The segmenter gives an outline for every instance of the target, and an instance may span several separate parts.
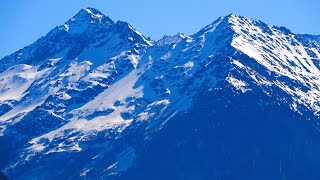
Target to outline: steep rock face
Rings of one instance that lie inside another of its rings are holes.
[[[0,140],[1,168],[11,177],[22,179],[36,177],[48,179],[62,178],[119,179],[206,179],[211,178],[224,179],[291,178],[311,179],[320,176],[316,170],[320,158],[317,154],[319,147],[318,119],[319,103],[319,71],[317,61],[319,57],[319,40],[317,36],[297,35],[282,27],[272,27],[260,21],[231,14],[220,18],[191,36],[179,34],[172,37],[167,36],[153,44],[125,22],[114,22],[95,9],[89,8],[81,11],[64,25],[54,29],[35,43],[0,61],[5,70],[0,74],[3,84],[1,95]],[[45,50],[48,45],[50,50],[43,54],[33,49]],[[20,58],[16,56],[22,51],[30,53]]]

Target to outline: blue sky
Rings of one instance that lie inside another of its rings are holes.
[[[270,0],[266,1],[248,0],[160,0],[92,0],[12,0],[8,1],[2,0],[0,3],[0,20],[1,24],[0,33],[0,58],[30,44],[56,26],[62,24],[78,12],[81,8],[90,7],[96,8],[108,16],[115,21],[120,20],[129,22],[134,27],[146,36],[150,36],[153,39],[160,39],[164,34],[173,35],[179,32],[187,34],[192,34],[196,32],[219,17],[231,13],[261,20],[271,25],[285,26],[295,33],[320,34],[320,0]]]

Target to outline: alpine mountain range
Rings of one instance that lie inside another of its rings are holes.
[[[193,35],[178,34],[174,36],[165,36],[157,42],[146,38],[129,24],[121,21],[115,22],[94,8],[85,8],[61,26],[56,27],[32,44],[0,60],[0,170],[10,179],[184,179],[242,179],[246,180],[255,179],[320,179],[320,36],[296,34],[283,27],[270,26],[258,20],[231,14],[219,18]]]

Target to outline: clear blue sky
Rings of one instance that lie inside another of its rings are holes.
[[[30,44],[56,26],[62,24],[78,12],[81,8],[90,7],[96,8],[108,16],[115,21],[120,20],[129,22],[134,27],[146,36],[150,36],[153,39],[160,39],[164,34],[173,35],[179,32],[187,34],[193,34],[219,17],[231,13],[238,14],[247,17],[259,19],[271,25],[285,26],[295,33],[320,34],[320,0],[270,0],[266,1],[250,0],[221,0],[217,1],[213,0],[0,0],[0,20],[1,24],[0,33],[0,58]]]

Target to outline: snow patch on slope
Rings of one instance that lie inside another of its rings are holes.
[[[7,70],[0,74],[0,101],[11,100],[19,100],[25,95],[26,91],[38,76],[42,76],[40,75],[43,74],[43,71],[38,73],[37,68],[39,67],[35,67],[28,65],[22,64],[13,67]]]
[[[46,139],[50,142],[54,139],[58,139],[67,137],[72,142],[74,142],[73,147],[77,145],[79,141],[81,141],[94,132],[100,132],[107,129],[118,129],[118,131],[122,131],[124,129],[130,124],[132,120],[125,120],[121,115],[121,113],[125,112],[132,107],[127,107],[127,104],[123,104],[122,106],[115,106],[114,104],[119,101],[124,103],[127,98],[131,97],[137,98],[142,97],[143,93],[142,92],[143,87],[133,88],[136,82],[140,75],[144,71],[142,67],[142,69],[135,69],[129,74],[125,77],[114,84],[109,88],[95,98],[91,101],[83,106],[71,112],[74,116],[70,122],[56,130],[42,136],[33,139],[29,142],[33,145],[29,149],[33,152],[38,152],[43,151],[46,147],[46,145],[41,144],[41,139]],[[103,112],[111,109],[110,114],[104,115],[98,115],[89,120],[90,119],[85,118],[92,115],[96,112]],[[57,151],[73,151],[74,149],[70,148],[70,145],[66,146],[66,147],[62,145],[58,147]],[[77,141],[71,139],[74,137],[68,137],[76,132],[81,132],[81,136],[77,135]],[[78,150],[81,149],[79,146]],[[68,133],[66,134],[66,130]]]
[[[291,105],[292,106],[296,103],[301,104],[313,110],[315,113],[320,112],[320,106],[318,102],[320,101],[320,89],[318,88],[320,85],[320,72],[307,52],[307,48],[302,45],[292,34],[285,34],[281,31],[265,24],[257,20],[245,18],[233,15],[229,18],[229,22],[235,32],[235,35],[231,45],[241,52],[252,58],[268,70],[268,71],[276,73],[280,77],[286,77],[290,78],[292,82],[281,82],[275,77],[271,77],[259,78],[264,82],[256,82],[259,84],[274,84],[293,97],[294,101]],[[298,82],[307,89],[303,91],[288,85],[294,81]],[[316,55],[320,54],[314,47],[312,50]],[[241,66],[239,62],[234,62],[236,65]],[[256,80],[256,76],[252,76],[252,79]],[[247,72],[251,71],[247,67]],[[232,83],[236,85],[240,83]]]

